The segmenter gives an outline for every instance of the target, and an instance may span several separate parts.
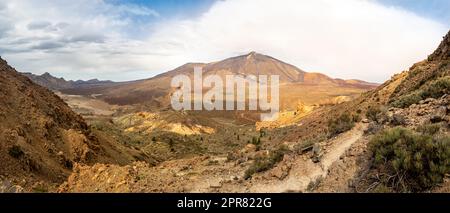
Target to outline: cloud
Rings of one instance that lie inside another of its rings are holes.
[[[46,21],[34,21],[30,23],[27,26],[27,27],[29,30],[33,30],[44,29],[51,26],[52,24],[50,22]]]
[[[45,50],[60,48],[64,46],[64,44],[59,42],[46,41],[41,43],[40,43],[32,47],[32,49]]]
[[[218,60],[224,57],[255,51],[270,55],[308,71],[322,72],[334,77],[347,78],[356,78],[373,81],[381,82],[390,77],[393,73],[402,71],[417,61],[422,60],[436,48],[448,28],[432,20],[426,19],[398,8],[386,7],[373,1],[357,0],[316,0],[312,1],[286,0],[282,1],[268,0],[264,1],[242,0],[218,1],[209,11],[200,18],[195,20],[182,20],[161,24],[158,31],[149,41],[159,43],[178,42],[182,45],[165,50],[177,55],[183,55],[187,60],[202,61]]]
[[[83,35],[78,35],[69,39],[68,41],[71,42],[82,42],[97,43],[101,43],[105,42],[106,38],[104,35],[98,34],[81,34]]]
[[[20,70],[38,73],[49,72],[69,79],[88,78],[127,80],[149,77],[174,68],[187,62],[208,62],[254,51],[266,54],[297,66],[306,71],[322,72],[333,77],[352,78],[381,82],[389,78],[392,74],[406,69],[415,62],[422,60],[436,48],[449,27],[429,19],[424,18],[398,8],[387,7],[370,0],[236,0],[218,1],[204,14],[190,18],[177,19],[165,14],[160,14],[148,7],[130,4],[114,4],[101,0],[59,1],[55,0],[45,1],[21,0],[12,1],[0,0],[0,54]],[[142,16],[148,19],[153,21],[146,24],[142,22]]]

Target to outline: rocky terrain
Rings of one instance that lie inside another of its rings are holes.
[[[448,192],[450,167],[449,104],[449,40],[447,35],[441,45],[428,59],[413,66],[409,70],[395,76],[374,90],[365,93],[353,100],[336,105],[318,108],[297,119],[283,118],[285,122],[261,127],[259,138],[242,147],[237,147],[227,154],[209,154],[166,161],[154,167],[143,163],[135,163],[125,167],[97,164],[93,167],[80,165],[67,181],[58,190],[62,192],[84,191],[119,192],[137,191],[142,192],[432,192]],[[118,178],[99,187],[93,183],[112,179]],[[410,164],[412,159],[417,160],[414,164]],[[385,162],[380,164],[380,156]]]
[[[436,51],[425,60],[416,64],[372,90],[375,85],[355,80],[339,80],[315,73],[308,73],[270,57],[253,53],[207,64],[187,64],[170,72],[145,80],[114,85],[62,90],[59,96],[29,80],[1,61],[1,112],[0,130],[3,135],[0,139],[0,191],[9,192],[212,192],[449,192],[450,152],[449,118],[450,62],[450,39],[448,34]],[[224,75],[231,73],[244,75],[255,74],[279,74],[284,86],[279,93],[285,94],[284,108],[278,120],[273,122],[257,122],[247,114],[239,112],[176,112],[167,108],[167,98],[171,91],[167,87],[170,78],[178,73],[189,74],[195,66],[203,66],[205,73]]]
[[[101,134],[98,135],[92,131],[81,116],[73,112],[69,106],[56,95],[47,89],[37,85],[8,65],[6,61],[0,58],[0,119],[0,184],[2,189],[8,191],[14,185],[18,185],[28,191],[44,191],[51,190],[69,176],[75,163],[91,164],[100,162],[109,163],[127,164],[134,160],[136,156],[144,155],[131,148],[118,146],[114,141],[103,140]],[[139,159],[145,160],[145,156]]]

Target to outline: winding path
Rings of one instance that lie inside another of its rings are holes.
[[[266,183],[257,183],[250,187],[250,192],[287,192],[291,191],[296,192],[302,192],[306,191],[310,183],[314,183],[319,180],[326,177],[330,168],[334,162],[338,161],[343,154],[355,143],[363,136],[363,132],[367,128],[367,124],[358,123],[353,129],[340,135],[336,138],[329,141],[328,142],[320,163],[313,163],[310,159],[306,159],[301,156],[298,156],[293,163],[288,177],[283,180]]]

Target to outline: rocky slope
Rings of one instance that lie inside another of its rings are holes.
[[[47,89],[35,84],[29,79],[19,73],[0,58],[0,182],[10,183],[14,185],[20,185],[28,191],[37,190],[46,190],[54,184],[60,183],[71,173],[74,163],[82,163],[89,164],[97,162],[126,164],[136,159],[133,157],[141,155],[138,151],[123,147],[110,140],[104,140],[101,134],[95,134],[87,125],[82,117],[74,113],[67,104],[56,95]]]

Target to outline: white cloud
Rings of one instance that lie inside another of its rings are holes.
[[[125,80],[151,76],[163,71],[167,71],[187,62],[208,62],[246,53],[253,50],[270,55],[307,71],[321,72],[334,77],[353,78],[382,82],[395,73],[408,68],[413,63],[423,59],[434,50],[448,29],[443,25],[397,8],[389,8],[368,0],[236,0],[218,1],[204,14],[196,18],[180,20],[168,20],[151,25],[154,27],[139,32],[152,32],[145,39],[137,40],[128,31],[136,25],[133,18],[123,14],[152,16],[157,17],[161,15],[149,8],[132,5],[117,6],[108,4],[101,0],[80,2],[53,1],[49,4],[35,1],[18,0],[8,4],[7,10],[12,11],[7,21],[0,20],[0,51],[6,51],[5,57],[20,70],[42,73],[47,71],[66,75],[70,78],[86,78],[95,77],[104,79]],[[14,28],[6,24],[14,20]]]
[[[178,42],[183,45],[173,48],[175,54],[185,55],[188,60],[199,60],[204,61],[220,59],[224,57],[247,52],[253,50],[267,54],[293,64],[307,71],[316,71],[325,73],[335,77],[348,78],[357,78],[374,81],[382,82],[393,74],[409,67],[413,63],[423,59],[436,48],[447,29],[442,25],[433,21],[422,18],[397,8],[387,8],[372,1],[354,0],[318,0],[310,1],[288,0],[281,1],[271,0],[264,1],[242,0],[219,1],[208,13],[196,20],[181,21],[169,23],[162,25],[151,41],[160,40]]]

